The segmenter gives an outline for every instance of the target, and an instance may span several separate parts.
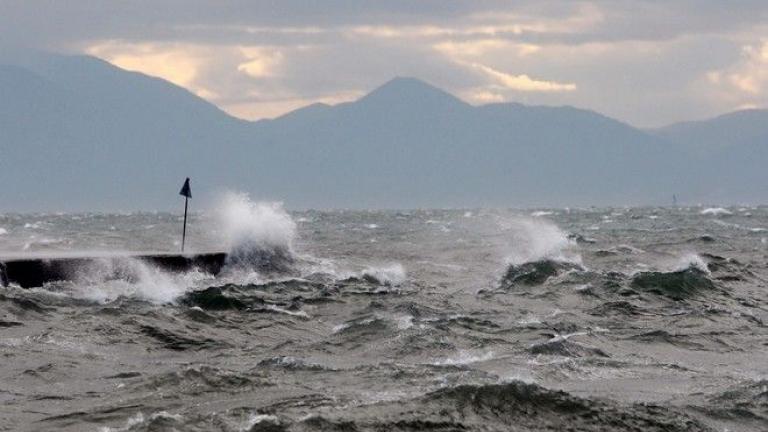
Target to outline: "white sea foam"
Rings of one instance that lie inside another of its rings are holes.
[[[695,268],[705,273],[709,274],[710,272],[708,268],[705,260],[699,255],[695,253],[687,253],[679,258],[679,260],[673,268],[674,271],[684,270],[690,268]]]
[[[9,232],[4,228],[1,228],[0,226],[0,235],[5,235]]]
[[[474,353],[469,351],[461,350],[454,356],[433,362],[434,365],[448,366],[463,365],[479,362],[490,360],[494,357],[493,351],[489,351],[482,353]]]
[[[361,276],[367,278],[374,279],[382,285],[392,286],[396,286],[400,285],[406,281],[406,272],[404,267],[399,263],[393,263],[385,266],[372,266],[365,269],[361,272]]]
[[[394,318],[396,326],[400,330],[406,330],[413,327],[413,321],[414,317],[410,315],[402,315]]]
[[[198,282],[210,279],[210,275],[195,271],[176,274],[168,273],[148,263],[132,258],[121,257],[119,258],[104,258],[98,259],[78,269],[75,275],[71,293],[73,297],[104,303],[112,301],[120,297],[135,298],[161,304],[173,302],[176,298],[195,286]]]
[[[531,213],[532,218],[533,217],[540,217],[547,216],[555,214],[554,213],[550,211],[535,211]]]
[[[302,311],[292,311],[273,305],[267,305],[266,308],[270,310],[275,312],[297,317],[306,318],[310,318],[310,317],[306,312]]]
[[[707,208],[701,211],[700,214],[705,215],[712,215],[716,216],[725,215],[730,215],[733,213],[732,212],[724,208],[720,207],[710,207],[712,208]]]
[[[240,429],[243,432],[251,431],[257,425],[263,423],[279,423],[279,418],[273,415],[263,414],[252,414],[249,418],[245,423]]]
[[[146,425],[158,419],[165,419],[180,425],[184,418],[181,414],[171,414],[166,411],[160,411],[155,413],[154,413],[147,417],[140,412],[129,418],[128,419],[123,427],[103,427],[98,430],[101,432],[128,432],[133,430],[137,430],[138,427]],[[177,430],[174,427],[173,430]]]

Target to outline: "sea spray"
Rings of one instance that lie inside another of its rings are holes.
[[[694,268],[700,271],[709,275],[710,273],[707,263],[699,254],[691,252],[685,254],[680,257],[678,262],[673,266],[672,271],[677,271],[686,270],[690,268]]]
[[[183,273],[169,273],[139,259],[128,257],[114,257],[97,259],[77,269],[75,275],[71,293],[73,297],[104,303],[110,302],[122,297],[138,299],[160,304],[170,303],[201,281],[209,280],[212,276],[201,272],[195,271]]]
[[[504,290],[516,289],[521,286],[534,286],[544,284],[549,278],[564,272],[584,269],[580,255],[573,250],[578,245],[553,223],[540,219],[520,218],[511,220],[504,220],[499,222],[502,228],[510,233],[510,243],[505,255],[506,268],[501,277],[500,288]]]
[[[567,234],[554,224],[542,219],[517,218],[510,220],[498,221],[503,230],[508,232],[510,237],[509,247],[505,252],[505,263],[512,265],[517,265],[546,260],[571,263],[581,265],[581,257],[575,250],[576,242],[568,238]]]
[[[398,286],[405,282],[406,278],[406,272],[404,267],[399,263],[393,263],[385,266],[371,266],[364,269],[361,274],[362,278],[366,281],[386,286]]]
[[[227,192],[223,198],[217,212],[219,221],[229,252],[226,268],[230,271],[253,271],[266,273],[290,271],[295,259],[293,244],[296,234],[296,225],[280,203],[254,202],[244,193]]]

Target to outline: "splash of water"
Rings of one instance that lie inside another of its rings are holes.
[[[699,255],[695,253],[687,253],[679,258],[679,260],[676,264],[671,270],[674,271],[686,270],[690,268],[694,268],[699,270],[707,274],[710,274],[710,271],[705,260]]]
[[[152,265],[135,258],[123,257],[97,259],[78,269],[75,276],[72,291],[72,296],[102,303],[113,301],[121,297],[134,298],[161,304],[173,302],[176,298],[184,293],[198,282],[209,279],[210,275],[195,271],[177,274],[168,273]]]
[[[254,202],[244,193],[227,192],[217,210],[219,225],[223,228],[224,239],[230,249],[226,265],[231,269],[246,269],[265,272],[288,271],[295,258],[293,242],[296,237],[296,224],[283,208],[281,203]]]
[[[576,246],[575,242],[569,239],[565,232],[551,222],[541,219],[534,219],[520,218],[500,222],[502,229],[509,232],[511,236],[510,248],[506,252],[506,264],[518,265],[544,260],[549,260],[572,263],[581,265],[581,256],[574,250]]]
[[[364,278],[386,286],[397,286],[403,284],[406,279],[406,272],[404,267],[399,263],[394,263],[386,266],[368,267],[362,271],[361,276]]]

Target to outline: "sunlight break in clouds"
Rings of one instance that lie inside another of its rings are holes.
[[[242,72],[254,78],[259,78],[275,76],[277,72],[276,69],[283,60],[283,55],[279,50],[263,47],[244,47],[239,50],[248,61],[238,64],[238,71]]]
[[[743,60],[728,77],[731,84],[743,92],[753,94],[760,94],[768,82],[768,42],[764,41],[760,44],[754,45],[748,45],[743,48]]]
[[[715,96],[716,98],[729,104],[735,109],[748,109],[759,108],[764,100],[764,95],[768,86],[768,41],[761,41],[754,43],[742,45],[740,60],[736,63],[725,69],[709,71],[705,74],[706,80],[716,91]]]
[[[585,2],[551,1],[437,3],[432,7],[379,2],[355,9],[326,3],[312,7],[279,1],[274,7],[260,8],[258,2],[229,10],[212,3],[191,14],[148,12],[130,4],[105,4],[103,11],[82,0],[73,0],[65,5],[50,5],[63,25],[52,26],[31,4],[23,14],[0,14],[4,40],[20,40],[40,48],[92,54],[120,67],[164,78],[197,94],[235,116],[250,119],[273,117],[310,103],[348,101],[351,94],[364,94],[397,75],[424,79],[474,104],[513,101],[530,104],[569,105],[595,110],[640,127],[658,127],[675,121],[698,119],[745,107],[765,107],[768,95],[768,55],[765,40],[768,7],[755,2],[735,8],[724,3],[706,2],[693,9],[688,2]],[[118,30],[111,26],[91,27],[84,24],[115,15],[129,17]]]
[[[119,67],[124,69],[162,78],[172,83],[187,89],[206,99],[215,99],[216,93],[196,83],[199,71],[206,61],[206,55],[193,47],[181,44],[128,43],[119,41],[106,41],[92,45],[85,50],[89,54],[101,58]]]

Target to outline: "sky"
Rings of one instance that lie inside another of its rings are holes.
[[[701,119],[740,109],[768,106],[768,2],[761,0],[594,1],[404,0],[272,0],[268,1],[182,0],[87,1],[81,0],[0,0],[0,47],[93,55],[123,68],[164,78],[197,94],[235,116],[247,119],[271,118],[312,103],[339,103],[356,99],[397,75],[421,78],[475,105],[496,102],[554,105],[571,105],[596,111],[640,127],[656,127],[680,121]]]

